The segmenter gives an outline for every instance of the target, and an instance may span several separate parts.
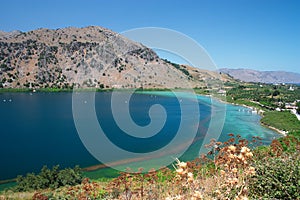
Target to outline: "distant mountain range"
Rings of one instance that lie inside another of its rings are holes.
[[[202,70],[187,66],[179,65],[160,59],[154,51],[147,47],[141,44],[128,39],[119,34],[105,28],[96,26],[88,26],[90,27],[79,28],[71,27],[53,30],[44,28],[26,32],[15,31],[11,32],[4,32],[0,31],[0,87],[9,88],[72,88],[73,86],[86,87],[111,88],[136,88],[140,87],[147,88],[185,88],[189,85],[193,87],[205,87],[214,80],[230,81],[233,79],[225,74],[221,75],[217,72],[213,72]]]
[[[283,71],[260,71],[249,69],[235,69],[223,68],[218,71],[227,74],[238,80],[246,82],[250,82],[271,83],[300,83],[300,74],[298,73],[289,72]]]

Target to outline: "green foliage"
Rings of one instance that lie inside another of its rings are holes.
[[[2,80],[2,83],[5,83],[7,80],[5,76]]]
[[[299,199],[300,195],[300,156],[299,152],[300,148],[300,131],[288,133],[288,136],[273,140],[271,146],[262,146],[255,149],[254,154],[254,166],[256,170],[256,175],[251,179],[249,183],[250,195],[251,199]]]
[[[261,121],[265,125],[274,127],[278,129],[290,132],[296,131],[300,131],[300,123],[295,116],[288,111],[284,112],[274,112],[275,108],[280,108],[284,109],[286,103],[291,103],[295,101],[300,99],[300,87],[294,86],[295,90],[293,91],[289,90],[290,85],[281,85],[259,84],[239,84],[235,85],[231,85],[232,88],[228,90],[226,98],[228,102],[253,107],[260,110],[266,111]],[[300,112],[300,102],[298,102],[298,112]]]
[[[296,103],[297,109],[297,113],[300,114],[300,102],[298,102]]]
[[[241,99],[233,100],[229,98],[231,97],[227,97],[227,102],[235,103],[240,105],[244,105],[252,107],[263,110],[266,110],[266,108],[261,106],[260,104],[253,102],[252,102],[248,100]]]
[[[292,132],[288,134],[288,135],[293,137],[297,139],[299,143],[300,141],[300,131],[294,131],[296,132]]]
[[[59,169],[59,165],[55,165],[52,169],[47,168],[47,166],[45,166],[41,169],[40,173],[36,175],[33,173],[29,173],[25,176],[27,177],[19,176],[17,177],[15,191],[28,191],[40,189],[51,188],[58,188],[62,186],[71,185],[75,185],[80,184],[83,178],[82,176],[81,169],[77,166],[72,169],[73,168],[68,168],[61,170]]]
[[[249,185],[250,193],[249,193],[253,199],[261,199],[259,198],[268,199],[300,199],[300,183],[299,179],[300,175],[300,156],[298,152],[293,154],[284,155],[280,157],[271,157],[266,159],[256,160],[255,164],[256,174],[251,180]]]
[[[158,182],[163,184],[168,182],[171,181],[174,176],[174,175],[173,173],[169,171],[169,173],[166,173],[166,171],[161,170],[157,172],[157,180]]]
[[[0,66],[0,69],[5,72],[5,71],[9,71],[10,69],[6,64],[2,63]]]
[[[295,132],[289,133],[287,137],[283,137],[278,139],[278,140],[281,145],[282,151],[292,153],[296,152],[300,146],[300,130],[299,132]]]
[[[28,92],[32,91],[28,88],[1,88],[0,91],[0,93],[15,92]]]
[[[237,85],[230,85],[232,88],[227,91],[227,94],[230,99],[239,100],[249,100],[256,101],[261,104],[262,104],[271,108],[275,108],[278,107],[279,102],[286,103],[290,103],[300,99],[300,87],[296,86],[294,86],[295,90],[294,91],[290,91],[289,89],[290,85],[276,85],[276,86],[269,84],[239,84]]]
[[[163,59],[164,61],[170,64],[175,68],[179,70],[184,73],[184,74],[190,78],[192,78],[192,77],[188,71],[188,70],[178,64],[171,62],[166,59]]]
[[[296,116],[292,114],[288,111],[280,112],[274,111],[264,112],[264,116],[261,120],[261,121],[263,124],[278,128],[278,129],[291,132],[300,130],[300,122],[296,117]]]
[[[275,96],[277,96],[281,93],[277,90],[275,90],[272,95]]]

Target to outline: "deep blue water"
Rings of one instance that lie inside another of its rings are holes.
[[[0,180],[13,178],[20,174],[39,171],[44,164],[50,166],[58,164],[62,167],[71,167],[77,164],[83,167],[100,164],[86,149],[82,143],[78,134],[73,120],[72,109],[72,93],[2,93],[0,97],[0,156],[1,160],[0,169]],[[181,101],[166,92],[156,92],[144,94],[134,94],[129,103],[130,107],[130,114],[134,122],[140,126],[145,126],[151,122],[148,112],[151,105],[158,104],[162,105],[165,109],[168,118],[162,130],[156,135],[149,138],[136,138],[123,133],[117,126],[111,113],[110,104],[111,93],[108,92],[96,93],[95,100],[95,108],[99,122],[104,131],[108,133],[106,136],[115,144],[128,151],[139,153],[150,152],[161,148],[174,138],[180,122],[182,114],[179,108]],[[249,109],[242,107],[227,104],[225,122],[220,140],[224,140],[228,139],[228,133],[232,133],[239,134],[250,139],[253,136],[261,136],[263,144],[268,144],[274,137],[278,137],[278,134],[259,125],[260,116],[252,113]],[[195,142],[189,149],[185,155],[186,158],[192,158],[197,155],[201,141],[208,130],[212,108],[211,102],[209,97],[199,96],[198,101],[200,116],[195,116],[192,109],[183,119],[187,122],[191,119],[196,117],[199,124],[192,123],[186,127],[187,132],[197,127],[197,134]],[[216,102],[215,106],[224,105]]]

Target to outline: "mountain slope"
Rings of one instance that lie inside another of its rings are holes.
[[[260,71],[248,69],[232,69],[224,68],[219,70],[220,72],[225,73],[231,76],[236,79],[247,82],[252,82],[271,83],[300,83],[300,74],[296,73],[281,71]]]
[[[132,41],[120,35],[102,27],[91,26],[83,28],[75,28],[71,27],[58,30],[40,29],[24,33],[16,31],[8,33],[0,32],[0,87],[13,88],[22,88],[26,87],[35,88],[71,88],[75,86],[82,87],[115,88],[133,88],[142,87],[161,88],[186,87],[186,83],[195,86],[202,84],[198,81],[192,80],[189,76],[168,63],[160,59],[155,52],[141,44]]]

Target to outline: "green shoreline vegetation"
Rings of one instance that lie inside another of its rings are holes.
[[[251,151],[247,149],[248,143],[258,143],[260,138],[255,138],[251,141],[246,141],[238,136],[231,135],[232,139],[223,143],[213,141],[208,147],[213,149],[207,156],[184,163],[179,161],[175,164],[175,171],[166,168],[153,172],[143,173],[139,172],[133,173],[122,173],[116,178],[101,179],[96,178],[88,179],[86,173],[75,175],[71,169],[65,170],[63,176],[68,176],[69,183],[58,185],[63,187],[30,187],[30,185],[38,185],[35,181],[39,181],[39,175],[30,174],[17,180],[17,186],[13,186],[0,192],[0,199],[78,199],[82,198],[103,199],[139,199],[144,198],[171,199],[178,195],[183,199],[222,199],[226,198],[251,199],[255,198],[300,199],[300,122],[286,107],[300,99],[300,86],[288,85],[281,85],[238,83],[225,83],[227,103],[230,103],[250,107],[262,115],[261,123],[269,128],[273,127],[279,130],[285,130],[288,134],[284,137],[273,140],[270,146],[259,146]],[[74,90],[48,89],[42,89],[35,92],[69,92]],[[1,89],[0,92],[31,92],[33,90]],[[197,94],[204,95],[211,95],[207,89],[194,89]],[[170,91],[165,89],[138,89],[144,91]],[[50,169],[43,169],[40,173],[47,172],[52,181]],[[73,182],[72,177],[67,174],[71,172],[75,177],[80,178]],[[47,183],[47,175],[42,180]],[[210,189],[204,186],[210,184]],[[86,92],[95,90],[82,90]],[[217,144],[217,149],[212,148]],[[127,197],[129,191],[131,196]],[[22,194],[16,191],[23,191]]]

